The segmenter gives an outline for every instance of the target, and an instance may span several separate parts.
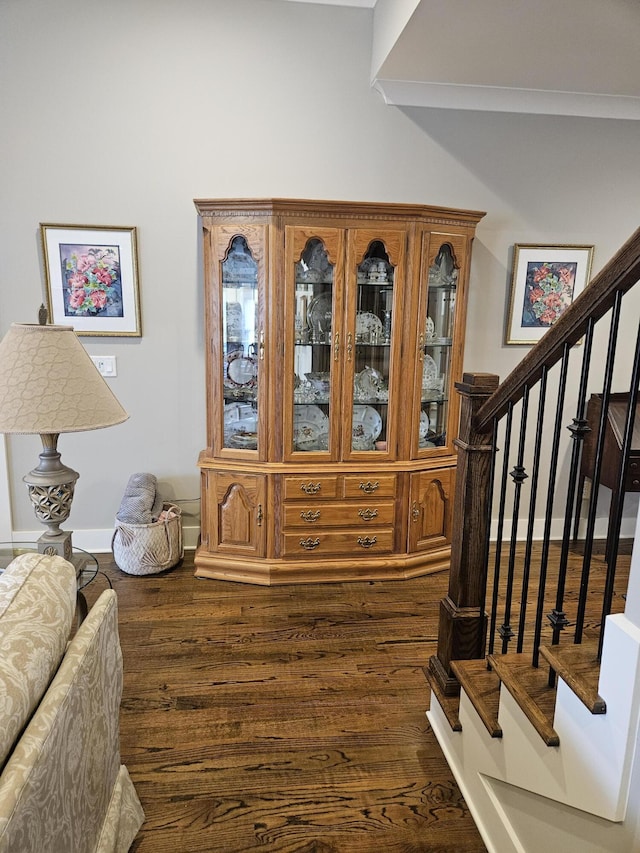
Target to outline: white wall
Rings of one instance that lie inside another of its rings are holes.
[[[108,430],[60,437],[63,460],[81,473],[69,526],[78,532],[110,529],[129,473],[149,470],[160,478],[165,495],[184,500],[198,495],[197,455],[204,444],[204,361],[202,337],[203,298],[194,197],[281,196],[428,203],[488,210],[475,242],[466,367],[506,375],[525,350],[502,345],[510,246],[515,242],[594,242],[596,270],[636,227],[640,180],[637,164],[638,125],[633,123],[418,110],[404,112],[385,105],[369,84],[373,10],[258,0],[136,0],[56,0],[8,0],[0,5],[0,325],[2,335],[11,321],[33,322],[44,293],[38,230],[39,222],[138,226],[143,334],[142,339],[82,339],[91,354],[114,354],[119,362],[112,388],[131,416],[127,423]],[[8,441],[14,531],[37,528],[20,479],[37,461],[39,438],[15,436]]]

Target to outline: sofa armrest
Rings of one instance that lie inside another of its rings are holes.
[[[68,853],[94,853],[101,839],[101,848],[120,852],[128,850],[143,820],[142,809],[130,781],[126,789],[126,808],[120,809],[124,824],[109,832],[114,846],[104,847],[104,824],[113,822],[113,795],[121,778],[119,743],[119,710],[122,688],[122,659],[118,633],[116,593],[109,589],[103,592],[69,645],[64,658],[46,694],[0,776],[0,853],[40,853],[44,850]]]
[[[30,553],[25,553],[15,558],[0,575],[0,720],[0,769],[47,688],[62,658],[68,641],[75,612],[77,587],[74,567],[61,557]]]

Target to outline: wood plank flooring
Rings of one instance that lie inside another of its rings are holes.
[[[447,572],[403,582],[345,583],[270,588],[194,578],[192,554],[177,568],[158,576],[136,577],[121,573],[106,554],[99,561],[118,594],[120,630],[125,672],[121,719],[122,761],[127,765],[148,818],[132,847],[133,853],[244,853],[252,850],[305,853],[483,853],[485,847],[425,717],[430,697],[422,669],[436,649],[438,602],[447,591]],[[89,605],[108,582],[100,575],[86,591]]]

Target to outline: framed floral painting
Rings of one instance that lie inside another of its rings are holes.
[[[590,277],[593,252],[593,246],[581,245],[557,245],[515,244],[514,252],[509,311],[506,333],[506,344],[534,345],[571,304],[587,285]]]
[[[44,261],[50,323],[62,325],[71,325],[78,335],[101,336],[141,336],[136,229],[132,227],[113,227],[40,224]]]

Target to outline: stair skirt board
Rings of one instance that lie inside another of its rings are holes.
[[[635,768],[636,784],[631,786],[631,776],[638,743],[640,696],[640,630],[622,614],[608,617],[599,689],[607,704],[607,714],[593,716],[563,681],[559,681],[554,726],[560,738],[559,747],[546,747],[508,691],[502,687],[499,716],[503,739],[491,738],[465,693],[461,692],[459,714],[462,730],[453,733],[433,692],[427,716],[487,846],[498,853],[536,853],[548,846],[556,814],[559,826],[572,825],[571,836],[577,844],[563,848],[564,853],[606,850],[610,853],[640,851],[640,836],[630,843],[636,823],[640,832],[640,768]],[[601,832],[607,834],[607,846],[586,847],[583,839],[599,838]],[[541,833],[534,843],[529,837],[539,825]]]

